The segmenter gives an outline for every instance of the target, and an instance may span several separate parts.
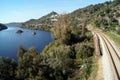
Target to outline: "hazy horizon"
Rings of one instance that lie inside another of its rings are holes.
[[[82,8],[89,5],[94,4],[102,3],[108,1],[112,1],[110,0],[95,0],[97,1],[89,0],[75,0],[77,1],[73,0],[69,1],[70,0],[54,0],[50,2],[49,0],[41,1],[43,0],[30,0],[32,1],[28,0],[0,0],[1,5],[0,6],[1,13],[0,14],[1,14],[0,17],[1,15],[0,19],[0,23],[4,23],[19,22],[24,22],[30,19],[36,19],[41,17],[53,11],[54,11],[60,14],[63,13],[69,13],[77,9]]]

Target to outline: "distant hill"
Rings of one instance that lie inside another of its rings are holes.
[[[92,26],[100,28],[106,30],[110,30],[118,32],[120,33],[120,31],[119,32],[120,28],[120,0],[116,0],[112,1],[107,1],[107,2],[94,5],[90,5],[86,7],[78,9],[68,14],[69,15],[73,16],[71,17],[74,18],[73,23],[75,25],[79,27],[83,26],[83,24],[86,20],[87,24],[91,24]],[[54,11],[38,19],[32,19],[22,24],[21,27],[32,29],[45,30],[50,30],[54,25],[54,24],[57,20],[59,16],[56,12],[54,12]],[[116,28],[117,30],[118,31],[116,31]]]
[[[59,15],[57,14],[59,13],[57,13],[53,11],[53,12],[50,13],[38,19],[31,19],[28,21],[24,23],[22,23],[21,27],[32,29],[43,30],[49,31],[50,28],[53,27],[54,23],[56,22]]]
[[[14,27],[17,27],[21,24],[23,23],[14,22],[12,23],[4,24],[9,27],[11,26]]]
[[[7,29],[7,25],[6,27],[5,25],[0,23],[0,30]]]

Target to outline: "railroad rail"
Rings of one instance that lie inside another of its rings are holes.
[[[120,80],[120,56],[118,55],[120,52],[118,54],[118,50],[117,52],[114,46],[110,41],[107,37],[106,39],[106,36],[104,34],[96,32],[93,33],[99,37],[97,38],[101,38],[104,43],[104,44],[106,48],[108,57],[112,68],[112,71],[114,75],[114,79],[116,80]],[[104,53],[103,54],[104,56]]]

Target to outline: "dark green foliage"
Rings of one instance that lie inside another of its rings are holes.
[[[118,22],[116,18],[111,16],[116,16],[112,14],[110,13],[114,12],[113,10],[110,6],[111,6],[111,2],[106,2],[105,4],[101,4],[95,5],[96,6],[91,5],[87,7],[76,11],[70,14],[62,15],[58,17],[53,17],[58,19],[57,20],[59,21],[55,22],[51,21],[51,15],[57,14],[54,12],[37,20],[31,20],[23,24],[24,27],[32,29],[42,29],[49,30],[51,29],[55,38],[56,38],[55,42],[51,43],[47,46],[46,46],[44,50],[40,53],[33,47],[28,49],[26,49],[22,46],[21,45],[18,51],[18,63],[17,63],[11,59],[7,58],[1,58],[2,61],[0,65],[0,77],[1,79],[10,80],[87,80],[91,72],[91,68],[93,63],[92,61],[94,56],[94,52],[93,45],[92,35],[85,27],[85,33],[86,31],[84,38],[82,35],[82,26],[84,26],[84,15],[87,15],[86,19],[87,23],[91,24],[92,23],[96,26],[103,28],[109,27],[111,25],[118,25]],[[117,16],[120,16],[117,12]]]
[[[56,39],[59,39],[60,42],[64,44],[70,45],[75,43],[79,41],[78,40],[80,39],[81,34],[81,30],[80,29],[82,28],[78,27],[79,22],[78,24],[78,20],[77,20],[73,17],[70,15],[68,15],[64,14],[66,15],[62,15],[58,18],[58,22],[57,20],[55,27],[54,26],[51,30],[53,34]]]
[[[17,73],[16,75],[18,79],[24,79],[25,77],[28,77],[29,78],[31,76],[35,75],[36,71],[33,70],[34,67],[35,65],[33,66],[33,61],[36,57],[38,54],[37,50],[34,47],[28,49],[28,50],[26,50],[22,47],[19,48],[18,55],[20,55],[20,56],[18,56],[19,59],[18,59],[18,70],[17,70]],[[22,54],[21,56],[20,54]],[[20,51],[22,51],[20,52]],[[22,52],[22,53],[21,53]]]
[[[119,16],[120,12],[118,11],[120,11],[120,7],[119,3],[120,5],[120,0],[116,0],[112,1],[107,1],[107,2],[94,5],[91,5],[81,9],[79,9],[71,13],[75,18],[79,20],[80,25],[82,25],[83,21],[84,17],[85,19],[84,15],[87,15],[87,18],[88,24],[91,24],[96,27],[103,29],[105,31],[112,31],[116,32],[115,27],[119,26],[120,22],[119,21],[120,14]]]
[[[93,53],[94,49],[87,43],[80,43],[82,44],[77,44],[75,48],[76,54],[76,58],[77,58],[80,59],[78,58],[85,59],[89,57],[93,56]]]
[[[99,27],[105,28],[109,26],[107,25],[109,25],[107,20],[105,19],[99,19],[99,18],[94,21],[94,26]]]
[[[120,0],[114,0],[114,5],[116,5],[120,4]]]
[[[8,58],[5,58],[1,57],[0,70],[0,79],[7,80],[15,80],[15,76],[16,76],[15,72],[17,67],[17,65],[15,61],[15,60],[12,59],[7,57]]]
[[[73,62],[73,60],[69,58],[69,51],[70,53],[69,48],[70,47],[66,47],[66,49],[68,48],[68,51],[67,51],[63,53],[62,51],[64,51],[63,49],[64,47],[61,46],[57,48],[53,48],[52,51],[50,51],[48,50],[49,53],[46,54],[49,54],[53,52],[54,55],[46,56],[39,55],[37,54],[33,60],[31,53],[31,49],[28,50],[27,53],[24,53],[22,61],[22,65],[21,63],[17,63],[20,65],[18,65],[17,76],[18,79],[29,79],[34,78],[32,79],[40,78],[44,80],[58,80],[58,77],[61,80],[65,79],[66,80],[66,79],[69,73],[70,75],[71,71],[71,65],[73,65],[72,60]],[[33,51],[32,49],[32,54],[35,54],[36,52],[37,51]]]
[[[110,18],[110,24],[113,25],[118,25],[119,24],[117,19],[113,18]]]
[[[77,80],[78,77],[80,79],[78,80],[86,79],[88,78],[90,73],[91,73],[90,68],[91,63],[92,65],[91,59],[92,61],[93,52],[92,43],[90,39],[89,40],[90,35],[88,36],[88,34],[86,37],[82,42],[83,43],[79,43],[71,45],[61,44],[62,43],[58,40],[50,44],[45,48],[41,54],[39,54],[37,50],[33,47],[32,47],[28,49],[23,48],[25,47],[20,46],[18,53],[18,63],[16,63],[13,59],[7,58],[1,58],[2,63],[0,65],[0,79],[11,80],[67,80],[72,79]],[[84,40],[85,40],[85,44],[84,41]],[[79,75],[76,75],[77,74]]]
[[[22,46],[20,46],[18,52],[19,53],[17,53],[19,58],[22,58],[24,54],[26,51],[26,49]]]
[[[74,53],[75,54],[71,49],[70,46],[62,45],[59,46],[55,47],[57,46],[52,47],[46,51],[45,52],[47,53],[43,53],[44,56],[44,54],[48,57],[50,57],[49,61],[50,59],[49,63],[50,67],[54,69],[55,70],[54,75],[56,79],[54,80],[57,80],[59,76],[60,80],[66,80],[68,76],[72,73],[72,69],[74,66],[73,67],[74,63],[73,57],[75,57]]]

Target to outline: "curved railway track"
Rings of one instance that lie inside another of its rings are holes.
[[[114,48],[115,44],[114,46],[109,39],[103,34],[102,33],[94,32],[96,36],[98,36],[99,39],[101,39],[104,45],[104,47],[107,49],[105,49],[107,53],[110,64],[110,65],[112,69],[111,69],[114,75],[112,76],[114,76],[114,80],[120,80],[120,56],[117,54],[120,54],[120,52],[116,51],[115,46]],[[104,53],[103,54],[104,56]]]
[[[108,41],[106,41],[112,48],[115,52],[120,62],[120,56],[117,54],[120,54],[120,52],[117,52],[115,48],[108,38],[106,38],[106,36],[102,34],[103,38],[104,38]]]

